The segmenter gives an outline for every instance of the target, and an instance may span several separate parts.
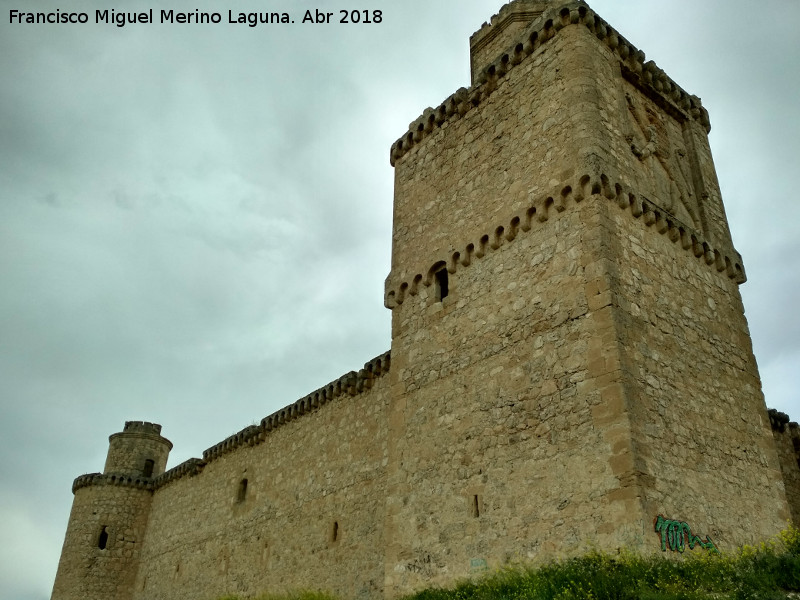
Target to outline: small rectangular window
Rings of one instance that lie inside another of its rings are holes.
[[[152,477],[153,472],[154,468],[154,461],[150,459],[146,459],[144,464],[143,473],[143,477]]]
[[[446,268],[443,268],[435,273],[435,298],[438,303],[448,296],[449,291],[448,272]]]
[[[108,541],[109,535],[105,526],[104,526],[99,536],[98,541],[98,548],[102,550],[106,549]]]
[[[245,478],[240,481],[237,493],[237,502],[241,503],[244,502],[247,492],[248,482],[249,481]]]
[[[480,517],[480,500],[478,495],[474,495],[472,501],[472,517],[476,518]]]

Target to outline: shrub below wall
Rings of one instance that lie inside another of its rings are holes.
[[[745,547],[733,554],[718,554],[699,550],[687,551],[680,561],[671,556],[644,556],[623,552],[616,555],[592,553],[582,557],[559,561],[535,568],[508,568],[477,580],[465,581],[446,589],[427,589],[402,600],[783,600],[800,597],[800,529],[789,527],[775,540],[757,547]],[[256,600],[335,600],[334,596],[309,592],[286,596],[259,596]],[[235,596],[228,596],[219,600],[246,600]]]

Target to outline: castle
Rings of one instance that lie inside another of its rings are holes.
[[[731,240],[708,141],[709,117],[704,107],[582,1],[514,0],[471,37],[471,85],[424,112],[391,148],[395,185],[391,271],[386,280],[385,303],[392,313],[392,350],[203,452],[203,456],[165,471],[171,444],[152,423],[131,422],[111,437],[104,473],[79,476],[73,484],[74,500],[52,596],[53,600],[210,600],[232,593],[247,595],[296,589],[327,589],[346,598],[390,598],[511,563],[579,553],[588,547],[636,549],[643,552],[723,550],[769,538],[792,521],[800,525],[800,429],[783,414],[766,410],[738,287],[745,279],[743,263]]]

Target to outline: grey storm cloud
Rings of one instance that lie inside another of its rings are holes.
[[[389,146],[421,112],[469,82],[468,38],[503,4],[498,0],[372,0],[362,8],[384,11],[381,25],[218,25],[24,25],[8,23],[9,10],[86,10],[110,8],[98,0],[69,2],[2,0],[0,15],[0,284],[0,452],[13,459],[0,462],[0,510],[7,540],[0,551],[0,586],[10,598],[41,599],[49,596],[69,512],[73,478],[103,468],[106,438],[131,418],[159,422],[175,445],[170,465],[176,464],[390,348],[390,314],[383,306],[383,281],[390,267],[393,172],[388,163]],[[591,6],[690,92],[701,96],[712,117],[711,141],[736,246],[743,255],[749,278],[742,290],[768,404],[800,418],[794,378],[800,356],[800,327],[794,314],[800,283],[793,257],[798,255],[800,205],[794,198],[793,182],[800,152],[800,120],[797,115],[800,5],[794,0],[596,1]],[[294,0],[216,2],[176,0],[175,10],[298,11]],[[118,0],[115,10],[161,9],[148,1]],[[302,8],[335,10],[330,1],[310,0]]]

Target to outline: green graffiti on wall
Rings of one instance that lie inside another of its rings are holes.
[[[683,553],[687,544],[690,550],[698,545],[704,549],[719,553],[711,538],[707,535],[704,541],[698,536],[692,534],[690,526],[685,522],[667,519],[660,515],[654,520],[654,528],[656,532],[661,534],[661,545],[662,551],[670,550]]]
[[[480,558],[474,558],[470,560],[470,572],[483,572],[488,570],[488,564],[486,559]]]

